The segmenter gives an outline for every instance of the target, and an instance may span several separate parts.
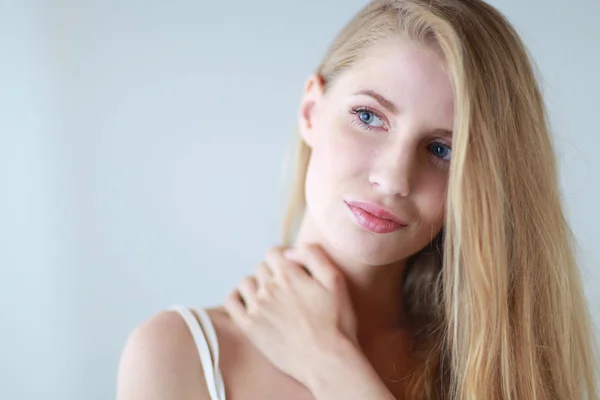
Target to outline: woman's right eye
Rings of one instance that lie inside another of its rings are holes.
[[[357,119],[356,123],[362,128],[367,130],[375,128],[380,128],[384,126],[384,120],[380,117],[373,111],[363,107],[358,108],[354,108],[351,112]]]

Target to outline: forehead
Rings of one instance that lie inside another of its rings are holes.
[[[446,72],[443,58],[440,52],[434,48],[420,44],[405,38],[395,38],[376,45],[356,64],[339,77],[339,85],[334,85],[338,94],[343,95],[367,89],[375,91],[389,99],[397,105],[400,110],[420,112],[435,112],[438,116],[452,121],[453,115],[453,92],[450,80]]]

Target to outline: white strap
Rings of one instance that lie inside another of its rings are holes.
[[[220,400],[226,400],[224,383],[219,365],[219,345],[217,335],[213,324],[208,314],[204,308],[194,309],[197,313],[201,324],[211,348],[213,352],[214,368],[213,367],[214,374],[214,378],[216,389],[220,397],[217,398]]]
[[[182,306],[176,306],[169,309],[178,312],[182,317],[186,323],[191,333],[196,345],[199,354],[211,400],[226,400],[223,379],[219,367],[219,349],[217,337],[214,327],[208,315],[204,309],[197,309],[198,319],[190,309]],[[211,348],[213,356],[211,358]]]

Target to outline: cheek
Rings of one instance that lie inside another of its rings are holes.
[[[335,120],[325,122],[319,126],[318,137],[314,144],[312,153],[311,162],[314,168],[318,170],[324,180],[333,180],[336,185],[347,183],[349,179],[359,179],[364,176],[368,175],[368,167],[370,164],[370,152],[366,151],[364,140],[343,121]]]
[[[368,180],[369,152],[365,152],[365,147],[356,133],[339,121],[324,122],[316,126],[315,135],[309,164],[306,177],[305,188],[307,206],[313,215],[319,219],[325,219],[335,213],[336,205],[343,196],[349,193],[360,191]]]
[[[419,210],[419,214],[423,223],[430,227],[442,228],[445,216],[446,208],[447,177],[441,174],[437,175],[432,175],[423,178],[423,188],[419,191],[419,195],[416,202]]]

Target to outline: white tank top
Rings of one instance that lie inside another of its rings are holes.
[[[209,393],[211,400],[226,400],[223,379],[219,367],[219,347],[216,333],[210,317],[203,308],[194,309],[195,313],[189,308],[180,306],[175,306],[170,308],[170,310],[178,312],[182,317],[186,323],[191,333],[196,345],[198,351]]]

